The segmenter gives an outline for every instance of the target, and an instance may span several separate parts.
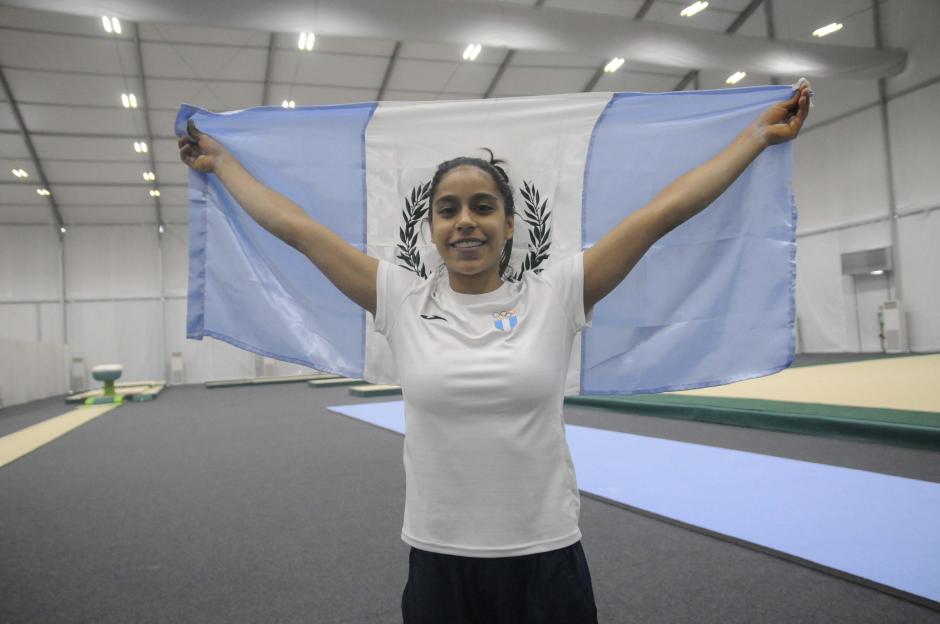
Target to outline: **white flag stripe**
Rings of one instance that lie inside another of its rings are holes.
[[[611,93],[582,94],[461,101],[409,103],[380,103],[367,127],[365,141],[366,165],[368,253],[398,265],[399,228],[404,226],[405,202],[415,188],[430,181],[439,163],[461,156],[489,157],[480,148],[492,149],[496,157],[507,160],[507,171],[515,191],[516,221],[511,265],[518,269],[529,249],[528,227],[522,218],[526,204],[519,190],[525,182],[534,186],[550,212],[551,244],[548,262],[581,251],[581,203],[586,159],[594,126],[609,101]],[[383,337],[374,331],[371,316],[366,330],[366,358],[364,378],[379,383],[399,383],[389,347]],[[425,224],[416,245],[422,261],[430,272],[442,263]],[[573,345],[567,387],[577,392],[580,374],[580,334]]]

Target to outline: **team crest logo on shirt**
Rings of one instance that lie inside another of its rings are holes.
[[[491,314],[495,320],[494,325],[498,330],[506,332],[512,331],[518,323],[518,319],[516,313],[516,309],[512,307],[512,309]]]

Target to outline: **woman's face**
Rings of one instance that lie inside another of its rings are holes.
[[[489,174],[472,165],[463,165],[455,168],[443,176],[431,201],[431,237],[449,272],[465,275],[474,275],[498,272],[500,256],[504,245],[513,232],[513,219],[506,214],[505,204],[493,179]]]

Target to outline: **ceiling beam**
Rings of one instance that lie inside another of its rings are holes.
[[[508,50],[494,76],[488,86],[482,97],[484,99],[490,98],[492,94],[515,54],[515,50],[511,49]]]
[[[610,59],[609,59],[597,68],[592,76],[585,85],[582,90],[582,92],[591,92],[604,74],[604,68]],[[652,6],[655,0],[644,0],[643,4],[634,16],[633,21],[641,21],[645,16]]]
[[[271,83],[270,79],[273,62],[273,55],[274,49],[275,35],[273,32],[269,34],[269,40],[267,50],[267,54],[263,88],[261,102],[260,106],[267,106],[269,100]]]
[[[497,71],[491,80],[482,97],[484,99],[490,98],[502,77],[505,71],[511,62],[515,54],[516,50],[514,49],[508,49]],[[546,0],[536,0],[533,8],[541,8],[544,4]]]
[[[154,153],[155,151],[149,116],[149,99],[147,91],[142,54],[142,48],[139,36],[139,24],[135,22],[133,25],[133,36],[136,53],[140,83],[143,108],[144,125],[147,144],[150,148],[148,151],[148,158],[150,166],[150,171],[156,173],[156,163]],[[163,225],[162,210],[160,196],[152,197],[154,203],[158,225]],[[158,188],[158,182],[150,184],[152,189]]]
[[[725,30],[725,34],[734,34],[760,6],[765,0],[752,0],[737,16],[730,26]],[[673,90],[680,91],[684,89],[690,81],[698,82],[699,72],[698,68],[689,71],[680,81]]]
[[[383,98],[399,55],[401,47],[401,41],[396,41],[381,83],[378,93],[376,97],[376,101],[381,101]]]
[[[638,21],[643,19],[652,6],[655,0],[645,0],[643,4],[634,16],[634,20]]]
[[[769,40],[776,40],[775,21],[773,11],[773,4],[772,0],[765,0],[764,4],[766,23],[766,32]],[[775,75],[770,75],[770,83],[775,85],[779,83],[779,78]]]
[[[1,65],[0,65],[0,85],[2,85],[4,95],[10,107],[22,138],[30,155],[36,174],[39,179],[41,186],[51,191],[49,184],[25,123]],[[52,211],[56,223],[59,228],[64,228],[64,222],[54,194],[50,194],[46,198]]]
[[[738,31],[751,15],[760,7],[764,0],[751,0],[751,2],[741,11],[733,22],[725,31],[728,34],[732,34]]]

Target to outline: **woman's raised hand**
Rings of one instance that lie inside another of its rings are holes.
[[[809,112],[810,86],[808,81],[803,80],[791,98],[785,101],[776,103],[767,108],[755,122],[756,130],[761,140],[767,145],[782,143],[793,139],[797,136]]]
[[[188,134],[179,138],[180,157],[183,162],[197,171],[204,173],[214,173],[221,160],[229,156],[224,147],[208,135],[196,129],[193,121],[189,120],[187,126]]]

